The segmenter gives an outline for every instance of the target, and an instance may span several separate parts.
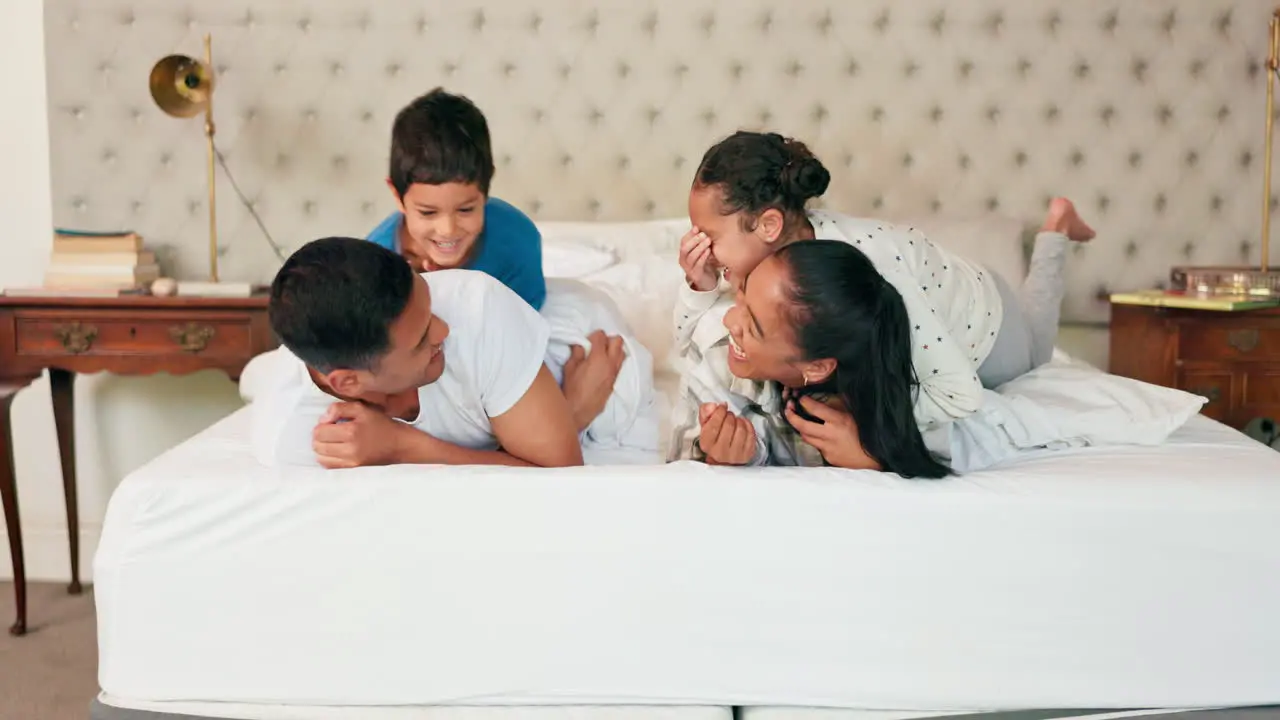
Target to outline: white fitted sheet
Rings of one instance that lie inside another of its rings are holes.
[[[182,701],[295,705],[749,705],[905,709],[1228,706],[1280,703],[1280,455],[1198,415],[1163,447],[1094,448],[1033,455],[1009,466],[940,482],[904,481],[878,474],[822,469],[732,469],[690,464],[546,470],[398,467],[335,472],[262,469],[248,454],[244,409],[128,476],[111,499],[95,567],[102,689],[128,702]]]

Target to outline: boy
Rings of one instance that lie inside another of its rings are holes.
[[[397,114],[393,125],[388,183],[399,208],[375,228],[366,239],[403,256],[417,272],[461,267],[483,272],[502,282],[536,310],[541,310],[547,290],[542,270],[541,236],[533,222],[517,208],[489,194],[494,168],[489,131],[484,114],[468,99],[437,88],[411,102]]]

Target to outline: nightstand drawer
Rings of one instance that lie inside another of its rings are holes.
[[[1233,404],[1233,375],[1229,372],[1206,370],[1192,370],[1181,372],[1177,385],[1187,392],[1205,397],[1208,401],[1201,410],[1202,414],[1220,421],[1226,421]]]
[[[1270,406],[1280,408],[1280,364],[1273,369],[1258,371],[1251,371],[1244,375],[1244,393],[1243,404],[1250,406]]]
[[[113,355],[172,355],[239,356],[250,354],[252,347],[252,331],[248,320],[213,318],[206,320],[187,316],[179,319],[102,317],[69,315],[63,316],[20,316],[16,317],[15,336],[17,354],[22,356]]]
[[[1190,323],[1181,326],[1179,336],[1179,357],[1186,360],[1247,360],[1280,361],[1280,326],[1269,324],[1253,324],[1222,322],[1213,325]]]

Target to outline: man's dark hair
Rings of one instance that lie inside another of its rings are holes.
[[[476,105],[466,97],[449,93],[439,87],[407,104],[395,117],[392,132],[389,177],[392,185],[401,199],[412,184],[439,185],[452,182],[477,185],[486,197],[495,171],[487,120]]]
[[[389,327],[404,311],[409,301],[414,281],[412,268],[397,254],[369,241],[345,237],[327,237],[310,242],[298,249],[285,261],[271,284],[268,311],[271,327],[283,345],[306,364],[323,374],[338,369],[373,370],[379,358],[389,350]]]

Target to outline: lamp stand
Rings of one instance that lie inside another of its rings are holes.
[[[216,210],[215,144],[214,143],[215,127],[213,115],[213,93],[209,92],[204,108],[205,120],[205,132],[207,149],[208,197],[209,225],[209,247],[210,281],[215,283],[219,282]],[[210,34],[205,34],[204,39],[204,63],[212,71],[213,66]]]
[[[1261,271],[1266,273],[1268,269],[1270,241],[1272,160],[1273,154],[1273,130],[1275,110],[1274,95],[1277,74],[1280,70],[1280,9],[1276,9],[1269,23],[1269,54],[1266,67],[1267,71],[1266,112],[1265,129],[1263,218],[1261,244]]]
[[[1280,74],[1280,7],[1274,11],[1269,24],[1268,58],[1266,64],[1266,104],[1261,251],[1260,264],[1256,266],[1226,267],[1175,267],[1170,274],[1175,289],[1205,294],[1249,295],[1265,298],[1280,298],[1280,270],[1270,268],[1272,166],[1273,154],[1275,103],[1275,85]]]

